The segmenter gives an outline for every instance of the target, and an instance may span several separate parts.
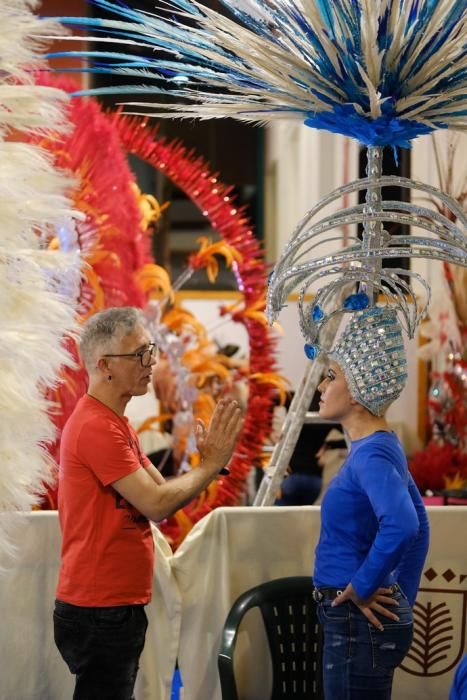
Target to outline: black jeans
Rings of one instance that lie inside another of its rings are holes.
[[[73,700],[132,700],[139,659],[143,649],[147,625],[147,618],[143,605],[132,605],[113,607],[79,607],[57,600],[55,604],[54,617],[54,637],[57,648],[72,673],[76,675],[76,682]]]

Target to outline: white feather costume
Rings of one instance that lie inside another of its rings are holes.
[[[41,65],[43,45],[40,35],[57,35],[61,28],[53,22],[41,20],[32,13],[39,3],[32,0],[1,0],[0,9],[0,385],[0,556],[15,550],[12,526],[21,519],[12,514],[31,509],[37,501],[44,484],[50,477],[50,458],[44,445],[54,437],[54,427],[47,413],[52,409],[44,397],[44,389],[57,381],[60,367],[72,361],[62,345],[65,335],[76,332],[75,317],[76,292],[80,274],[79,254],[73,250],[72,241],[67,252],[48,251],[44,240],[60,228],[62,240],[67,232],[74,231],[72,217],[76,215],[66,194],[73,183],[66,174],[55,169],[48,154],[39,147],[15,140],[13,129],[39,133],[52,129],[59,132],[66,128],[65,106],[68,96],[56,88],[34,86],[32,71]]]

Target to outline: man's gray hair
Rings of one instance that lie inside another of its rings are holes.
[[[132,333],[143,321],[141,312],[133,307],[114,307],[97,313],[90,317],[83,326],[80,343],[80,354],[89,373],[96,368],[97,354],[113,353],[119,342],[123,337]]]

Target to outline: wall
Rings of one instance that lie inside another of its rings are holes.
[[[267,128],[266,133],[265,192],[265,228],[266,250],[268,261],[276,260],[295,227],[305,213],[327,193],[358,176],[358,144],[340,136],[304,127],[299,121],[284,120]]]

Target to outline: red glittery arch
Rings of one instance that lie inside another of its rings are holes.
[[[243,259],[238,264],[238,280],[244,299],[244,304],[241,310],[232,314],[233,321],[244,325],[249,336],[250,374],[276,372],[275,355],[276,340],[264,324],[248,314],[249,310],[263,304],[267,280],[266,270],[261,248],[252,231],[250,223],[243,209],[237,207],[231,197],[232,188],[222,183],[203,158],[194,154],[177,141],[170,142],[159,136],[157,126],[151,129],[142,119],[123,116],[118,113],[111,113],[109,118],[117,129],[122,145],[126,151],[135,155],[163,173],[197,205],[223,240],[241,253]],[[193,524],[215,507],[237,505],[245,490],[246,478],[253,464],[259,464],[262,447],[269,433],[272,408],[275,391],[272,386],[250,379],[248,404],[243,431],[230,466],[232,475],[218,480],[215,499],[211,501],[198,499],[183,510]],[[162,524],[162,530],[177,544],[180,539],[179,527],[173,518]]]
[[[257,315],[264,305],[266,273],[262,252],[243,209],[236,206],[231,194],[233,189],[220,182],[203,159],[176,142],[169,142],[157,136],[157,128],[149,128],[142,119],[129,118],[115,112],[104,113],[96,100],[76,98],[71,101],[68,116],[74,128],[58,140],[41,138],[41,144],[53,153],[57,165],[72,170],[80,179],[84,163],[86,180],[76,194],[76,206],[83,206],[88,218],[83,230],[83,239],[94,240],[98,232],[102,253],[91,262],[103,291],[100,308],[125,304],[144,306],[145,300],[134,284],[133,273],[148,260],[147,237],[143,241],[139,225],[140,214],[128,188],[134,179],[122,151],[133,153],[163,173],[190,197],[207,217],[222,239],[240,252],[243,260],[237,264],[236,275],[243,300],[231,314],[232,320],[245,326],[249,338],[250,364],[249,396],[244,428],[231,465],[231,476],[216,481],[214,485],[177,515],[160,524],[175,548],[191,526],[214,508],[238,504],[246,489],[246,481],[252,465],[260,463],[262,447],[269,434],[273,401],[277,390],[263,375],[275,372],[275,338]],[[61,410],[53,416],[59,432],[88,384],[82,368],[66,371],[65,380],[52,397]],[[45,74],[37,74],[37,82],[72,91],[77,87],[71,80],[54,78]],[[56,493],[50,488],[46,507],[55,507]],[[188,260],[189,266],[198,267],[199,261],[194,253]],[[86,302],[88,290],[83,286],[81,301]],[[58,458],[58,440],[50,452]],[[115,266],[114,260],[121,260],[122,264]]]

